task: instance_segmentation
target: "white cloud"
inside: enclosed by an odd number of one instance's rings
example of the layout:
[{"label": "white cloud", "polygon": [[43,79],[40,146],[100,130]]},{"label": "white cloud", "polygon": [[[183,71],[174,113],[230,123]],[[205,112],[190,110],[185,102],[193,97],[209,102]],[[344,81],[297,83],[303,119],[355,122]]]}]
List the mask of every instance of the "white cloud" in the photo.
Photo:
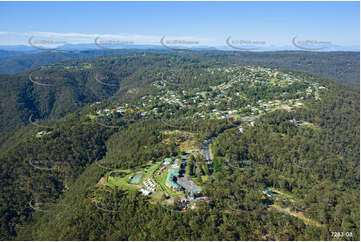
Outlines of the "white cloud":
[{"label": "white cloud", "polygon": [[[28,45],[28,40],[31,36],[35,39],[46,38],[52,39],[63,40],[70,44],[90,43],[94,43],[95,38],[99,37],[99,40],[114,40],[131,41],[135,44],[160,44],[160,39],[164,36],[166,40],[174,40],[197,41],[201,45],[207,45],[215,41],[205,38],[200,38],[193,36],[177,36],[157,35],[124,34],[110,34],[88,33],[78,33],[70,32],[72,33],[49,32],[42,32],[0,32],[1,35],[8,35],[11,39],[11,44],[15,43]],[[5,42],[0,40],[1,43]]]}]

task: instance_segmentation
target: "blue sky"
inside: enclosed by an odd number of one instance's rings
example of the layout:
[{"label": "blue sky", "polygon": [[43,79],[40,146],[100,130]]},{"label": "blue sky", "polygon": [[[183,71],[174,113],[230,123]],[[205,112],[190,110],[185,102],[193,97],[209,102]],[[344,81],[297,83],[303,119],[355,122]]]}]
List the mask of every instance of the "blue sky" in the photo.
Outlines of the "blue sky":
[{"label": "blue sky", "polygon": [[150,43],[157,42],[160,37],[164,36],[175,39],[199,40],[200,44],[211,45],[223,45],[227,37],[232,36],[232,39],[259,41],[264,41],[272,45],[289,45],[294,36],[307,40],[327,41],[337,45],[359,45],[360,27],[360,9],[359,2],[50,2],[0,2],[0,45],[26,44],[29,36],[51,36],[58,38],[66,38],[74,43],[87,42],[92,42],[96,36],[104,36],[104,38],[131,38]]}]

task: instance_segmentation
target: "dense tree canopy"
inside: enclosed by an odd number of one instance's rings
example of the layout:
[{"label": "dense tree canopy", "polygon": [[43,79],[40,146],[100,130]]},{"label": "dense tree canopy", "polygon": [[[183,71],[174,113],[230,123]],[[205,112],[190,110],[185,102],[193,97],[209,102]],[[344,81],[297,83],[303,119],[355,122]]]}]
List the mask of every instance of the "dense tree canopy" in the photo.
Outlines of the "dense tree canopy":
[{"label": "dense tree canopy", "polygon": [[[249,54],[197,53],[193,56],[155,53],[142,58],[120,55],[98,57],[93,59],[65,61],[29,70],[19,74],[0,77],[1,98],[8,98],[8,104],[1,107],[0,130],[2,134],[0,156],[0,239],[31,240],[333,240],[332,231],[352,232],[352,236],[341,238],[347,240],[358,240],[360,236],[359,190],[360,186],[360,136],[359,91],[303,72],[291,73],[303,81],[288,85],[261,85],[267,78],[260,75],[256,84],[242,80],[244,84],[219,94],[214,87],[233,80],[224,72],[211,72],[237,63],[236,57]],[[98,185],[108,171],[98,161],[110,162],[110,168],[137,170],[149,163],[162,160],[166,157],[179,157],[184,153],[179,144],[191,138],[194,146],[201,146],[204,140],[210,139],[213,162],[211,170],[204,157],[196,153],[189,156],[186,174],[203,184],[205,200],[195,209],[182,212],[167,209],[137,192]],[[281,102],[291,98],[301,98],[299,90],[309,88],[303,80],[316,80],[328,90],[320,92],[320,99],[304,98],[302,107],[292,110],[279,109],[271,112],[265,112],[252,122],[242,121],[232,123],[227,119],[198,119],[196,113],[240,107],[247,116],[254,112],[251,107],[261,100],[277,100]],[[223,98],[221,102],[188,108],[172,103],[168,105],[159,100],[149,117],[134,106],[146,107],[144,96],[160,95],[156,87],[165,80],[171,90],[163,91],[168,97],[180,92],[185,100],[192,97],[183,90],[202,89],[199,100],[203,102],[213,98]],[[118,114],[110,117],[94,118],[93,114],[114,104],[129,103],[129,114]],[[53,84],[50,89],[27,80],[30,73],[47,77],[41,82]],[[283,196],[284,200],[276,201],[263,193],[269,187]],[[253,54],[257,64],[265,63],[272,56]],[[275,62],[287,62],[278,56],[286,53],[279,53],[274,56]],[[172,131],[182,131],[183,136],[174,138]],[[40,130],[47,134],[40,138],[34,137]],[[347,59],[346,53],[333,54]],[[57,119],[38,122],[34,119]],[[311,58],[323,58],[323,53]],[[248,70],[240,68],[242,74]],[[301,56],[312,54],[297,53]]]}]

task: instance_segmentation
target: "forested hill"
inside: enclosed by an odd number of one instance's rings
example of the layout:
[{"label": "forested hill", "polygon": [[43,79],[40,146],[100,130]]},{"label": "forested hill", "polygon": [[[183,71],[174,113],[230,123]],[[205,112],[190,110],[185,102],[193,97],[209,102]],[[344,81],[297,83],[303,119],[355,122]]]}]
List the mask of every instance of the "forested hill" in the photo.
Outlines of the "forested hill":
[{"label": "forested hill", "polygon": [[239,52],[234,54],[235,56],[231,58],[234,62],[252,65],[257,65],[275,67],[286,69],[305,71],[315,74],[318,76],[330,79],[342,84],[349,85],[360,86],[360,52],[318,52],[292,51],[280,51],[278,52],[254,53],[247,53]]},{"label": "forested hill", "polygon": [[0,51],[0,74],[15,74],[36,66],[45,65],[66,60],[77,60],[89,58],[93,58],[97,56],[106,55],[118,54],[122,54],[130,52],[130,50],[104,51],[101,50],[97,51],[70,51],[66,52],[56,51],[40,51],[38,50],[34,53],[30,52],[30,53],[18,51]]},{"label": "forested hill", "polygon": [[[115,56],[99,57],[83,61],[67,61],[37,68],[7,78],[1,96],[9,97],[13,86],[17,93],[13,94],[13,105],[23,104],[16,117],[6,115],[9,123],[24,122],[27,126],[20,128],[0,150],[0,235],[2,240],[266,240],[338,240],[331,232],[344,231],[349,235],[344,240],[359,240],[360,138],[360,95],[358,91],[305,72],[282,71],[278,69],[223,62],[216,56],[207,59],[189,58],[185,52],[178,55]],[[181,203],[191,195],[163,186],[168,174],[160,171],[166,157],[172,160],[185,160],[187,177],[201,189],[199,200],[188,207]],[[131,184],[132,179],[140,175],[159,184],[155,193],[147,196],[139,190],[145,183]],[[212,162],[204,159],[204,142],[211,139]],[[29,123],[28,117],[31,113],[36,118],[61,118],[55,121]],[[172,202],[174,206],[165,206],[164,202]]]},{"label": "forested hill", "polygon": [[[75,111],[87,104],[106,99],[113,96],[120,98],[133,98],[145,92],[151,91],[150,84],[155,78],[154,74],[157,70],[166,66],[170,63],[166,56],[159,56],[153,55],[142,57],[132,55],[105,57],[99,57],[87,60],[71,60],[33,68],[21,73],[14,75],[0,75],[0,98],[1,102],[0,111],[0,144],[20,127],[38,119],[42,120],[46,119],[53,120],[63,117],[64,115]],[[178,61],[187,60],[180,56]]]},{"label": "forested hill", "polygon": [[[61,117],[67,113],[72,112],[86,104],[109,97],[118,92],[123,95],[127,88],[132,97],[136,93],[130,90],[132,85],[139,91],[144,88],[144,83],[150,83],[153,77],[145,72],[152,73],[151,69],[166,62],[164,58],[171,57],[181,62],[192,59],[192,62],[212,63],[245,64],[267,66],[295,70],[307,71],[337,81],[338,83],[359,85],[359,52],[324,52],[320,53],[296,51],[260,52],[191,51],[181,52],[155,51],[125,50],[103,51],[57,52],[44,52],[19,56],[3,57],[0,61],[0,73],[14,73],[33,66],[27,71],[14,75],[0,75],[0,94],[1,104],[0,133],[4,133],[0,139],[0,144],[12,133],[21,126],[28,123],[30,115],[35,119],[53,119]],[[96,68],[105,73],[111,70],[113,76],[105,78],[112,78],[117,84],[105,85],[95,79]],[[114,54],[122,54],[108,59],[103,57],[91,58],[100,55],[110,56]],[[45,83],[49,85],[38,85],[37,83]],[[54,64],[49,64],[63,60],[65,61]],[[44,64],[48,64],[41,67],[34,67]],[[31,74],[33,82],[29,79]],[[66,59],[78,59],[66,61]]]},{"label": "forested hill", "polygon": [[[181,53],[191,56],[196,56],[202,59],[217,59],[217,61],[238,63],[252,65],[257,65],[288,69],[293,70],[307,71],[322,77],[330,79],[342,84],[360,85],[360,72],[359,68],[360,64],[360,56],[359,52],[345,52],[341,51],[333,52],[318,52],[296,51],[249,52],[215,51],[203,50],[205,51],[188,51],[188,53]],[[80,51],[58,52],[44,52],[32,54],[21,55],[21,53],[4,53],[0,61],[0,74],[14,74],[36,66],[49,64],[63,60],[76,59],[85,59],[103,55],[125,54],[134,53],[143,54],[143,50],[126,49],[124,50],[98,50]],[[173,54],[175,53],[168,50],[161,51],[159,50],[146,50],[147,53],[157,53],[158,55]]]}]

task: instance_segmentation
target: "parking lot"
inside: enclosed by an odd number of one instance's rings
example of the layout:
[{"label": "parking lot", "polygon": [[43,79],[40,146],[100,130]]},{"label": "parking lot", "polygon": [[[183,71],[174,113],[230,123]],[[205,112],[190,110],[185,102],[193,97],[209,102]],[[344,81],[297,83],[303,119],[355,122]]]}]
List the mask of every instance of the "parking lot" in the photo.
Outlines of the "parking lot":
[{"label": "parking lot", "polygon": [[187,192],[195,191],[195,190],[199,189],[193,181],[189,180],[186,176],[186,175],[182,177],[178,177],[177,179],[177,183],[183,187],[184,187]]}]

